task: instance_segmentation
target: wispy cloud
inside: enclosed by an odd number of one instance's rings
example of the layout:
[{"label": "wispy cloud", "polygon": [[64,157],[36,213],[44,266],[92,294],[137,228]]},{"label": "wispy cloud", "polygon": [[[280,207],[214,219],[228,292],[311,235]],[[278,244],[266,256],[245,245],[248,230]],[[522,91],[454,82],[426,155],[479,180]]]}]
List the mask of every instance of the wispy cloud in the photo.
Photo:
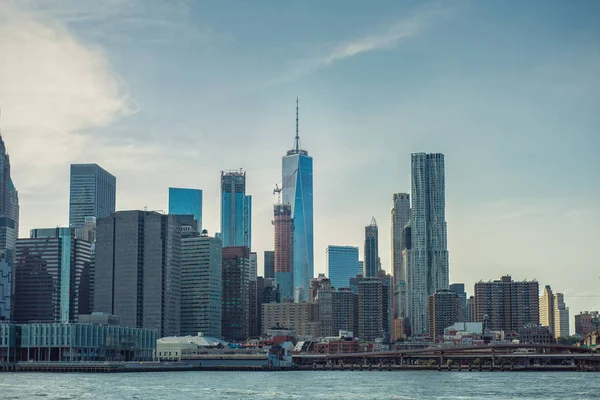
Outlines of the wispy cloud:
[{"label": "wispy cloud", "polygon": [[416,9],[410,16],[404,18],[376,33],[348,40],[331,47],[329,51],[318,56],[294,61],[295,68],[268,82],[265,86],[271,86],[295,80],[340,61],[360,55],[360,54],[392,48],[402,41],[415,37],[426,29],[435,19],[452,11],[452,9],[438,3]]}]

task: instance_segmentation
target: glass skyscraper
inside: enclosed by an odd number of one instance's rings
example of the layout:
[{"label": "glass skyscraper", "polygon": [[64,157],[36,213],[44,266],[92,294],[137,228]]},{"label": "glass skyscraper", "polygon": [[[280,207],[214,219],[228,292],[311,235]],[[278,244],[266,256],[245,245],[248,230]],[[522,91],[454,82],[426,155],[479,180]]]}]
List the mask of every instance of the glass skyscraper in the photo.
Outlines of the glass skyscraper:
[{"label": "glass skyscraper", "polygon": [[300,148],[298,125],[298,104],[296,111],[296,130],[295,145],[282,159],[282,204],[290,204],[294,223],[294,266],[293,270],[294,288],[294,296],[296,301],[307,301],[310,282],[314,275],[314,252],[313,229],[313,159],[309,156],[307,151]]},{"label": "glass skyscraper", "polygon": [[366,277],[376,277],[379,270],[378,240],[378,227],[375,219],[373,216],[371,223],[365,227],[364,261],[364,265]]},{"label": "glass skyscraper", "polygon": [[333,246],[329,245],[326,250],[326,272],[332,286],[337,289],[350,287],[350,278],[356,277],[359,273],[359,251],[358,247],[346,246]]},{"label": "glass skyscraper", "polygon": [[116,196],[116,178],[111,174],[96,164],[72,164],[70,174],[69,226],[80,230],[84,228],[86,217],[106,218],[115,212]]},{"label": "glass skyscraper", "polygon": [[0,134],[0,320],[6,319],[10,319],[11,298],[12,286],[12,272],[15,255],[16,243],[18,235],[19,215],[19,209],[18,194],[16,190],[11,177],[10,160],[6,150],[4,142]]},{"label": "glass skyscraper", "polygon": [[197,230],[201,232],[202,230],[202,190],[198,189],[178,188],[171,188],[169,190],[169,214],[182,215],[193,215],[195,220],[197,221]]},{"label": "glass skyscraper", "polygon": [[221,171],[221,237],[223,247],[238,247],[243,246],[251,248],[251,215],[252,197],[246,194],[246,173],[241,170],[239,171]]},{"label": "glass skyscraper", "polygon": [[25,323],[35,321],[68,323],[77,321],[79,314],[89,314],[90,281],[89,277],[91,256],[91,244],[84,240],[77,239],[73,228],[59,228],[32,229],[28,239],[18,239],[16,248],[15,277],[15,301],[14,318],[16,322]]}]

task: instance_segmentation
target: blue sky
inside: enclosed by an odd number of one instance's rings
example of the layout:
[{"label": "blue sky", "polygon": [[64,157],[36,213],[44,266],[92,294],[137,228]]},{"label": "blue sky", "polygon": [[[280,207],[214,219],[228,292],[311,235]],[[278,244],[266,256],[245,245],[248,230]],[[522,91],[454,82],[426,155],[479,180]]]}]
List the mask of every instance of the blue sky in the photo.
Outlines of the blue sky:
[{"label": "blue sky", "polygon": [[374,215],[380,225],[380,250],[383,266],[389,269],[389,211],[393,192],[410,192],[410,152],[442,152],[446,155],[447,205],[451,281],[465,282],[471,293],[473,281],[493,279],[509,272],[517,279],[534,279],[565,293],[572,313],[600,307],[600,297],[572,297],[599,295],[598,258],[594,250],[600,238],[600,163],[597,153],[600,148],[600,3],[594,1],[458,2],[376,1],[205,1],[110,0],[101,2],[67,0],[55,2],[8,0],[0,4],[0,100],[3,134],[12,158],[14,180],[21,196],[21,236],[34,227],[64,225],[68,220],[68,165],[73,162],[96,162],[118,176],[118,209],[167,209],[168,186],[198,187],[204,190],[204,224],[211,234],[219,229],[219,170],[244,167],[248,172],[248,192],[254,196],[253,247],[258,253],[272,248],[272,187],[281,180],[281,156],[293,145],[295,96],[300,97],[300,131],[302,144],[314,158],[315,200],[315,271],[324,272],[325,247],[330,244],[363,245],[364,227]]}]

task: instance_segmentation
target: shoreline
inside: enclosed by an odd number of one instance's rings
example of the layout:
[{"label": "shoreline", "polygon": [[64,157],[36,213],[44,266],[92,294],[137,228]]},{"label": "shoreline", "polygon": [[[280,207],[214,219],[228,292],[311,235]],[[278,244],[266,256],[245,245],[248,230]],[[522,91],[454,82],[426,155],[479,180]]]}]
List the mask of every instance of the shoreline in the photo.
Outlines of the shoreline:
[{"label": "shoreline", "polygon": [[154,372],[216,371],[227,372],[281,372],[304,371],[353,371],[357,372],[396,371],[400,372],[405,371],[458,372],[505,372],[600,372],[600,368],[593,366],[584,367],[573,365],[520,365],[516,366],[508,365],[482,365],[478,366],[458,365],[443,366],[435,365],[359,365],[355,364],[339,365],[320,365],[283,367],[215,365],[198,365],[172,362],[163,364],[149,363],[130,363],[108,362],[106,363],[31,363],[5,364],[0,367],[0,372],[15,373],[127,373]]}]

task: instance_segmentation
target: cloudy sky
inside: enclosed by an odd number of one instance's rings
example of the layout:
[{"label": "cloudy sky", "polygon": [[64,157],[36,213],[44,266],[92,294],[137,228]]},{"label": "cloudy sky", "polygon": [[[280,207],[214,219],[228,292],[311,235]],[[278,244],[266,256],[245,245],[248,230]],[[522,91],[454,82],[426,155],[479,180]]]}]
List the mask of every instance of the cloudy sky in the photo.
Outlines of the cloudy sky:
[{"label": "cloudy sky", "polygon": [[21,237],[32,227],[67,225],[69,163],[95,161],[118,177],[117,209],[167,209],[168,186],[196,187],[204,190],[204,225],[212,233],[219,230],[219,176],[222,169],[245,168],[248,172],[248,193],[253,195],[253,249],[259,253],[272,248],[272,187],[281,180],[281,156],[293,145],[296,95],[300,98],[300,131],[302,145],[314,158],[315,228],[315,272],[323,272],[325,248],[331,243],[363,247],[364,227],[374,215],[379,224],[382,264],[389,269],[389,217],[392,193],[410,191],[410,152],[443,152],[446,156],[447,211],[451,282],[465,282],[471,293],[473,282],[511,274],[517,279],[534,279],[565,293],[572,313],[600,307],[600,288],[599,247],[600,234],[600,2],[592,1],[479,2],[363,1],[157,1],[153,0],[57,1],[3,0],[0,4],[0,100],[2,133],[12,160],[13,176],[21,201]]}]

